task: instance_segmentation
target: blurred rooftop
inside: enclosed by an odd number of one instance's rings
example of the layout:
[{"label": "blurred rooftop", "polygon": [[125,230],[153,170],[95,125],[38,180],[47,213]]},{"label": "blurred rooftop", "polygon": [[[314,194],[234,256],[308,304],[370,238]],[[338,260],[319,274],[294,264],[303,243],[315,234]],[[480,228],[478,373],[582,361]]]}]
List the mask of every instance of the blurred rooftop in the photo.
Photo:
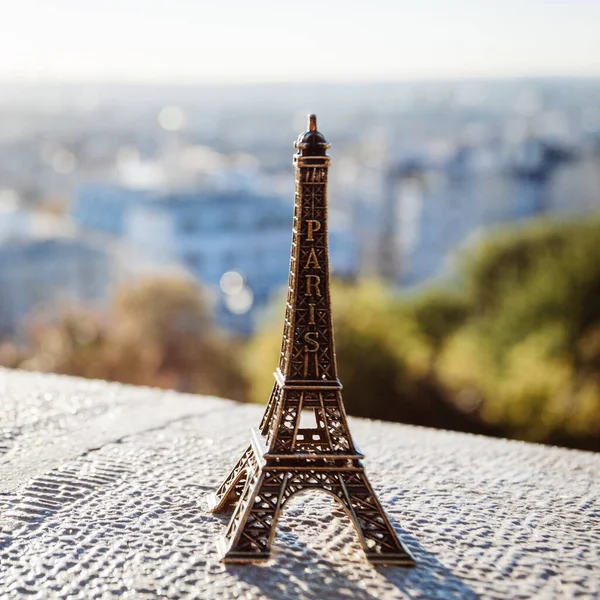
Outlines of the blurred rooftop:
[{"label": "blurred rooftop", "polygon": [[366,468],[391,520],[418,560],[417,569],[371,567],[363,558],[356,535],[342,513],[324,493],[296,498],[280,520],[273,561],[265,566],[225,566],[218,562],[215,544],[227,521],[204,510],[203,497],[215,488],[249,440],[249,427],[257,425],[264,407],[150,389],[50,375],[0,370],[0,596],[7,598],[172,598],[472,598],[593,597],[600,588],[600,455],[381,422],[350,418],[352,430],[366,457]]}]

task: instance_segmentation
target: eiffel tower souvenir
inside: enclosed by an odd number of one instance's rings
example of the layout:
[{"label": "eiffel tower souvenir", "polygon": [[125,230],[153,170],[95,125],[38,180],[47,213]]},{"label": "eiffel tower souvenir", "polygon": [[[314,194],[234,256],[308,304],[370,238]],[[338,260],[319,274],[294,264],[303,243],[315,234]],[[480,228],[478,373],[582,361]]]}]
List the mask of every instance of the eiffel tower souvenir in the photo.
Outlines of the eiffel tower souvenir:
[{"label": "eiffel tower souvenir", "polygon": [[[315,115],[309,115],[309,130],[300,135],[295,144],[297,151],[294,157],[296,185],[289,281],[282,347],[273,390],[259,429],[252,432],[250,445],[209,502],[214,513],[233,507],[233,514],[224,536],[219,543],[224,562],[257,562],[269,559],[278,518],[285,504],[298,492],[314,489],[325,491],[341,502],[354,525],[367,558],[373,563],[415,566],[415,560],[396,535],[369,482],[361,461],[363,457],[352,440],[341,395],[342,386],[337,376],[330,302],[327,212],[327,176],[330,159],[326,152],[330,146],[317,128]],[[313,414],[312,427],[301,426],[301,416],[305,410]]]}]

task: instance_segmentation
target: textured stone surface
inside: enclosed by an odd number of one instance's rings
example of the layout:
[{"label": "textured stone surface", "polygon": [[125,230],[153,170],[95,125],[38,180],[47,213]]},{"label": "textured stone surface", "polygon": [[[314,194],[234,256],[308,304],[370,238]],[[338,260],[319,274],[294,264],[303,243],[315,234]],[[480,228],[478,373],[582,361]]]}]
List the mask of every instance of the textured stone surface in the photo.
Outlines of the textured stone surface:
[{"label": "textured stone surface", "polygon": [[600,581],[600,456],[592,454],[351,418],[352,433],[366,455],[366,469],[393,523],[420,563],[416,569],[370,566],[363,558],[356,535],[342,512],[326,494],[304,495],[293,500],[280,521],[273,560],[266,566],[224,566],[217,561],[215,543],[227,520],[206,512],[202,498],[216,487],[248,442],[250,427],[259,423],[262,407],[97,382],[0,370],[0,597],[5,598],[350,598],[373,599],[396,598],[545,598],[598,597]]}]

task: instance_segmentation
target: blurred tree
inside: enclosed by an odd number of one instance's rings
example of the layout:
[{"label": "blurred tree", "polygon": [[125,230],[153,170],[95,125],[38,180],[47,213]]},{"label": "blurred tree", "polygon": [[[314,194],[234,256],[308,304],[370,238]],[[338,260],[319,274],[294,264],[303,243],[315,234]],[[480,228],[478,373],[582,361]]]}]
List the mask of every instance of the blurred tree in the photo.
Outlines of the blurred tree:
[{"label": "blurred tree", "polygon": [[54,323],[33,326],[31,334],[34,349],[32,355],[19,365],[25,368],[138,384],[172,388],[187,392],[213,394],[245,400],[245,381],[238,365],[239,344],[225,338],[215,329],[200,289],[191,281],[162,278],[143,280],[118,291],[113,312],[103,319],[95,315],[82,312],[72,312]]},{"label": "blurred tree", "polygon": [[[344,400],[348,414],[415,424],[491,434],[496,432],[475,415],[463,412],[444,397],[443,391],[435,380],[430,377],[429,369],[432,350],[426,337],[422,335],[408,311],[400,311],[397,299],[379,283],[371,281],[354,286],[334,284],[332,295],[337,361],[341,380],[344,384]],[[260,402],[267,401],[273,382],[271,371],[278,363],[281,338],[280,328],[270,328],[258,334],[248,347],[248,370],[252,400]],[[436,340],[437,347],[442,343],[440,339],[445,333],[447,325],[433,325],[429,328],[422,324]],[[410,306],[411,311],[420,310],[426,314],[425,304],[414,302]],[[457,311],[447,310],[457,319]]]},{"label": "blurred tree", "polygon": [[543,222],[531,224],[491,238],[464,262],[463,272],[470,294],[473,309],[469,324],[448,347],[439,364],[447,390],[459,395],[469,388],[471,396],[478,395],[483,404],[483,414],[491,421],[504,428],[507,434],[516,437],[583,447],[600,449],[600,245],[600,220],[591,220],[584,222]]},{"label": "blurred tree", "polygon": [[107,379],[110,373],[105,359],[107,342],[106,337],[107,333],[98,316],[92,313],[71,308],[56,321],[48,322],[39,318],[29,323],[29,332],[32,349],[30,354],[22,359],[18,366],[31,370],[69,374],[82,377]]},{"label": "blurred tree", "polygon": [[539,331],[552,329],[556,335],[553,350],[573,363],[577,368],[586,362],[580,348],[580,340],[591,333],[600,321],[600,250],[598,244],[600,237],[600,221],[581,223],[542,222],[514,230],[489,240],[465,264],[465,275],[472,296],[475,314],[482,329],[495,346],[497,359],[501,362],[506,350],[529,334]]},{"label": "blurred tree", "polygon": [[429,372],[434,377],[439,355],[448,340],[467,320],[470,314],[470,305],[465,297],[448,289],[434,288],[429,288],[399,304],[397,311],[413,321],[416,328],[427,344],[430,351]]}]

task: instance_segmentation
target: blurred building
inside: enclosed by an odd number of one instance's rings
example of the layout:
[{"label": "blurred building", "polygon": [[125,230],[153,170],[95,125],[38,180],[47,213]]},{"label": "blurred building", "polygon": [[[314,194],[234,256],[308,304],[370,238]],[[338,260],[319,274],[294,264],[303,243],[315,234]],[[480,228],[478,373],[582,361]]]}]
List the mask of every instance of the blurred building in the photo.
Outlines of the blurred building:
[{"label": "blurred building", "polygon": [[[330,243],[332,271],[343,276],[382,274],[396,284],[411,285],[448,272],[456,252],[494,226],[542,214],[562,215],[597,210],[600,204],[600,80],[519,80],[453,81],[317,86],[163,86],[4,86],[0,95],[0,230],[16,234],[24,227],[22,215],[8,209],[16,196],[30,209],[63,214],[86,237],[70,234],[121,258],[115,277],[126,278],[167,263],[194,275],[212,290],[220,323],[242,332],[250,329],[266,299],[287,281],[293,190],[290,140],[295,138],[308,110],[317,110],[335,150],[330,177]],[[221,286],[224,273],[238,273],[243,283],[233,275]],[[269,131],[269,144],[256,144]]]},{"label": "blurred building", "polygon": [[96,306],[104,304],[108,298],[112,276],[112,262],[106,248],[91,241],[83,239],[59,217],[23,209],[18,195],[6,190],[0,193],[0,336],[18,334],[23,321],[35,314],[55,314],[67,306]]},{"label": "blurred building", "polygon": [[[473,146],[458,146],[442,161],[425,156],[407,158],[395,164],[385,173],[386,183],[382,209],[380,271],[389,280],[410,285],[419,284],[429,278],[446,274],[451,267],[456,254],[492,227],[541,215],[576,214],[600,207],[600,180],[588,166],[588,177],[568,192],[563,188],[558,195],[555,188],[565,175],[574,171],[581,174],[583,170],[573,165],[589,164],[590,157],[575,156],[569,149],[531,137],[518,144],[509,145],[498,142]],[[596,202],[589,200],[595,189]],[[596,158],[596,171],[600,166],[600,161]]]},{"label": "blurred building", "polygon": [[[130,252],[128,261],[138,272],[173,263],[185,266],[198,280],[211,289],[216,300],[216,315],[221,325],[245,333],[252,331],[254,314],[268,302],[273,292],[286,283],[288,274],[291,218],[289,207],[278,198],[259,195],[250,191],[162,194],[133,203],[126,219],[124,235]],[[237,285],[232,275],[229,288],[226,280],[220,281],[226,273],[239,274]]]},{"label": "blurred building", "polygon": [[[174,266],[182,266],[212,292],[215,305],[215,315],[220,325],[243,334],[248,334],[253,330],[261,310],[288,281],[293,201],[276,196],[263,194],[249,187],[236,186],[232,189],[205,188],[194,191],[179,192],[136,190],[110,185],[94,184],[82,188],[74,202],[72,216],[79,226],[98,232],[115,234],[122,241],[121,254],[122,269],[134,275],[167,270]],[[355,246],[350,233],[334,224],[331,231],[331,261],[333,274],[346,278],[354,275],[356,268]]]},{"label": "blurred building", "polygon": [[105,250],[82,240],[58,237],[42,239],[20,236],[0,241],[0,335],[13,335],[18,332],[25,319],[34,315],[42,316],[55,315],[66,307],[79,306],[101,306],[107,300],[111,278],[110,262]]},{"label": "blurred building", "polygon": [[123,186],[107,184],[86,184],[79,187],[71,204],[70,213],[73,221],[85,231],[97,232],[107,234],[111,236],[123,236],[127,213],[136,202],[144,198],[145,194],[138,190],[129,189]]}]

